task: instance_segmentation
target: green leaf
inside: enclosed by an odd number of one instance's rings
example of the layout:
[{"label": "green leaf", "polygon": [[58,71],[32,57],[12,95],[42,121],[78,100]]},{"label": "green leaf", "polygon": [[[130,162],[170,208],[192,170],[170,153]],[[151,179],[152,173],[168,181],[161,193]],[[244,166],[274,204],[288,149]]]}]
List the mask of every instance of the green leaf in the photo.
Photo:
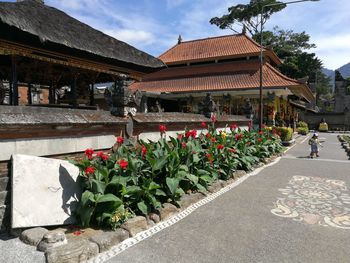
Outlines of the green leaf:
[{"label": "green leaf", "polygon": [[146,205],[144,201],[140,201],[142,202],[137,203],[137,206],[140,211],[145,215],[148,215],[148,210],[149,210],[147,205]]},{"label": "green leaf", "polygon": [[156,189],[155,195],[162,196],[166,196],[166,194],[163,190],[159,189]]},{"label": "green leaf", "polygon": [[96,203],[111,202],[117,203],[120,204],[115,206],[118,206],[122,204],[122,202],[119,198],[114,195],[110,193],[107,194],[98,196],[97,201],[96,199]]},{"label": "green leaf", "polygon": [[195,184],[199,183],[198,182],[198,177],[192,174],[186,174],[186,177]]},{"label": "green leaf", "polygon": [[92,192],[97,193],[104,194],[105,188],[106,188],[106,184],[103,182],[99,181],[95,179],[93,179],[91,180],[92,188]]},{"label": "green leaf", "polygon": [[90,223],[91,217],[94,211],[94,207],[81,207],[83,208],[79,209],[78,213],[81,220],[81,222],[83,227],[89,227]]},{"label": "green leaf", "polygon": [[165,156],[159,157],[161,158],[157,160],[153,166],[152,169],[153,173],[155,171],[161,170],[167,162],[168,155],[163,155]]},{"label": "green leaf", "polygon": [[167,177],[166,179],[166,183],[172,195],[175,195],[176,191],[177,187],[178,189],[179,184],[179,180],[177,178],[173,178]]}]

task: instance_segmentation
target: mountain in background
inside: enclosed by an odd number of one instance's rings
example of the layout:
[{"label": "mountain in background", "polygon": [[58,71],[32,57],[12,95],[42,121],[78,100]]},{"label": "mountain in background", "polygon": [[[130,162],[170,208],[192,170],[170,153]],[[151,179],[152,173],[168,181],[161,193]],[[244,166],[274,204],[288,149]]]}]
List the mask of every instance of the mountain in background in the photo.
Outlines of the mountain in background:
[{"label": "mountain in background", "polygon": [[[349,78],[350,76],[350,62],[346,64],[337,69],[341,73],[344,78]],[[325,68],[322,67],[322,72],[327,76],[331,78],[331,83],[334,90],[334,86],[335,72],[336,71]]]}]

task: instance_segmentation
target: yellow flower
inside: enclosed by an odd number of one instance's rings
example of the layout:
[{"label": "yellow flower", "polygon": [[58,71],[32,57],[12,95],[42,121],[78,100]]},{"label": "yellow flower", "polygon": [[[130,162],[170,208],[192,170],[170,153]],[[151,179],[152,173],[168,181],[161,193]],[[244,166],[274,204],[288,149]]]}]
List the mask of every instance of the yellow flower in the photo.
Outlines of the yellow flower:
[{"label": "yellow flower", "polygon": [[222,132],[221,135],[222,138],[226,138],[227,134],[224,132]]}]

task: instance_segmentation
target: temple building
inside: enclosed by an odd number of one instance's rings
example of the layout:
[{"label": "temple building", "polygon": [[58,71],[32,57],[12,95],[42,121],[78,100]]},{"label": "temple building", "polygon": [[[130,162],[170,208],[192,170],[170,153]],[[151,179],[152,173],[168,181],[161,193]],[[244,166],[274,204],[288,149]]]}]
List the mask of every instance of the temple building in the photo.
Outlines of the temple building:
[{"label": "temple building", "polygon": [[[177,44],[158,57],[169,67],[159,71],[145,75],[141,81],[134,83],[129,87],[133,90],[139,90],[147,92],[150,104],[158,102],[165,111],[173,111],[201,113],[205,104],[211,101],[219,112],[230,114],[240,114],[251,115],[257,120],[259,100],[260,45],[244,33],[233,35],[229,35],[189,41],[182,41],[180,36]],[[268,124],[287,124],[297,119],[297,110],[289,101],[291,97],[310,102],[315,98],[306,83],[285,76],[277,68],[282,62],[271,49],[263,48],[263,86],[264,108],[264,122]]]},{"label": "temple building", "polygon": [[[41,1],[25,0],[14,2],[0,2],[0,71],[1,89],[0,104],[16,105],[20,104],[47,104],[52,107],[60,104],[77,108],[81,106],[85,108],[94,108],[93,87],[94,83],[112,82],[118,80],[121,74],[133,79],[140,79],[144,74],[153,72],[165,66],[163,62],[123,42],[109,36],[71,17],[59,10],[46,5]],[[41,100],[34,100],[38,90],[41,95]]]}]

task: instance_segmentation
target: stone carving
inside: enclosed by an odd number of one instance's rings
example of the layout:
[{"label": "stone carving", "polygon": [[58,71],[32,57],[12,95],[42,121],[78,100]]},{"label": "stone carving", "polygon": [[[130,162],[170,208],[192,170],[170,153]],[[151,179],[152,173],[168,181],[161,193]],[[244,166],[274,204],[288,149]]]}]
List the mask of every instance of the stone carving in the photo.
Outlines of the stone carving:
[{"label": "stone carving", "polygon": [[344,181],[329,179],[318,177],[310,177],[298,175],[292,177],[287,187],[279,190],[284,196],[279,198],[275,204],[275,207],[270,211],[275,215],[286,218],[291,218],[296,221],[300,221],[309,224],[315,224],[325,226],[330,226],[345,229],[350,229],[350,197],[347,191],[346,185]]},{"label": "stone carving", "polygon": [[159,113],[164,112],[164,108],[161,107],[161,105],[158,100],[156,100],[155,105],[151,107],[151,112],[155,112]]},{"label": "stone carving", "polygon": [[198,104],[202,107],[202,112],[206,117],[210,118],[212,115],[213,114],[219,114],[219,108],[218,106],[213,99],[210,93],[207,93],[206,96],[203,101]]},{"label": "stone carving", "polygon": [[254,114],[253,109],[253,107],[249,99],[246,99],[244,104],[242,108],[243,112],[247,117],[247,118],[251,119],[253,114]]},{"label": "stone carving", "polygon": [[128,82],[125,77],[121,77],[110,90],[108,89],[105,90],[104,96],[108,106],[109,106],[110,110],[113,115],[118,116],[125,117],[130,114],[130,115],[135,116],[138,108],[139,110],[143,105],[141,104],[143,96],[142,92],[138,91],[134,92],[128,89]]}]

